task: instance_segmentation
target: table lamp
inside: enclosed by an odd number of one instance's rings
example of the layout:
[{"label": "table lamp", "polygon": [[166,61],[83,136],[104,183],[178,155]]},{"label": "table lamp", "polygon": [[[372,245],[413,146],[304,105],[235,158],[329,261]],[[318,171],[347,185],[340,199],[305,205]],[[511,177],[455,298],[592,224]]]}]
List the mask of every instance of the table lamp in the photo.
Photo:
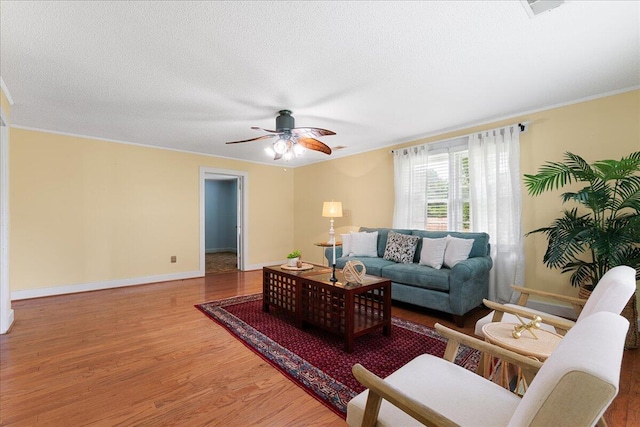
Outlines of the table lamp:
[{"label": "table lamp", "polygon": [[329,237],[328,244],[335,244],[334,218],[343,216],[342,209],[342,202],[329,201],[331,202],[323,202],[322,217],[330,217],[330,224]]}]

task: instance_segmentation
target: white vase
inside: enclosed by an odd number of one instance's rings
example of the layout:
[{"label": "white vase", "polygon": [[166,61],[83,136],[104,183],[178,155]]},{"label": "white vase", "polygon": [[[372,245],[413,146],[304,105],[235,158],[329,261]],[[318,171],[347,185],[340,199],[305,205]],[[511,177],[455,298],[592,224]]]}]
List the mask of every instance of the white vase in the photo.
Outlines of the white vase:
[{"label": "white vase", "polygon": [[287,265],[291,267],[296,267],[299,259],[299,257],[295,257],[297,258],[290,258],[288,259],[288,263]]}]

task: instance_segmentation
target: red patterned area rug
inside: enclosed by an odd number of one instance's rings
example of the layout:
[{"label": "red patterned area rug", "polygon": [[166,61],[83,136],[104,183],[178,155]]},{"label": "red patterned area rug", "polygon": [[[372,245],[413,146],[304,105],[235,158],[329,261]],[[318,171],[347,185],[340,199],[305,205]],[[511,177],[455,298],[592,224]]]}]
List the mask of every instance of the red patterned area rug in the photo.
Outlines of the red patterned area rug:
[{"label": "red patterned area rug", "polygon": [[[438,335],[432,328],[397,318],[392,318],[392,337],[385,337],[381,330],[355,339],[353,353],[348,354],[343,351],[343,341],[340,337],[310,326],[303,331],[295,327],[292,320],[272,309],[269,314],[262,311],[262,294],[236,297],[197,305],[195,306],[230,332],[247,346],[275,367],[310,394],[341,416],[345,418],[348,401],[364,389],[352,375],[351,368],[356,363],[360,363],[378,376],[384,378],[417,356],[426,353],[442,357],[446,346],[446,340]],[[455,363],[475,372],[481,353],[462,345]]]}]

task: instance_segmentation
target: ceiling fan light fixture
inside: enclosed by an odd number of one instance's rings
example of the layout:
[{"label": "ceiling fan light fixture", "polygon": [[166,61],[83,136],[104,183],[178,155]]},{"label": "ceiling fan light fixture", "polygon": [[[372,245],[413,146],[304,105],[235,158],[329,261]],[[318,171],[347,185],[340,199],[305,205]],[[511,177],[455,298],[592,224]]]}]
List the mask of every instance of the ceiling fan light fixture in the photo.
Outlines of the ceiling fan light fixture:
[{"label": "ceiling fan light fixture", "polygon": [[293,145],[293,150],[294,154],[296,157],[300,157],[304,152],[304,148],[299,144],[297,143]]},{"label": "ceiling fan light fixture", "polygon": [[279,138],[278,140],[274,142],[272,146],[275,153],[282,155],[287,151],[288,147],[287,140],[283,138]]},{"label": "ceiling fan light fixture", "polygon": [[271,145],[266,147],[265,148],[264,150],[267,155],[272,158],[275,157],[276,154]]}]

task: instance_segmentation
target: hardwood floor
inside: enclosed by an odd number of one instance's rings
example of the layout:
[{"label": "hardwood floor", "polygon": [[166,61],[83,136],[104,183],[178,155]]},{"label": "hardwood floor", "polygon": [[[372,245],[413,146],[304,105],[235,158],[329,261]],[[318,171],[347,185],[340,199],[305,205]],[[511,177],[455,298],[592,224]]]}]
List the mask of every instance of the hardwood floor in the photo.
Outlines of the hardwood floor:
[{"label": "hardwood floor", "polygon": [[[194,307],[197,303],[261,291],[261,271],[223,273],[202,278],[13,302],[16,320],[9,334],[0,336],[0,425],[41,426],[186,425],[345,426],[343,420],[286,378]],[[640,358],[638,350],[625,351],[620,393],[606,415],[610,426],[640,426]],[[402,306],[393,306],[393,315],[431,326],[437,322],[456,328],[450,318]],[[471,314],[463,331],[472,335],[475,321],[489,310],[479,309]]]}]

